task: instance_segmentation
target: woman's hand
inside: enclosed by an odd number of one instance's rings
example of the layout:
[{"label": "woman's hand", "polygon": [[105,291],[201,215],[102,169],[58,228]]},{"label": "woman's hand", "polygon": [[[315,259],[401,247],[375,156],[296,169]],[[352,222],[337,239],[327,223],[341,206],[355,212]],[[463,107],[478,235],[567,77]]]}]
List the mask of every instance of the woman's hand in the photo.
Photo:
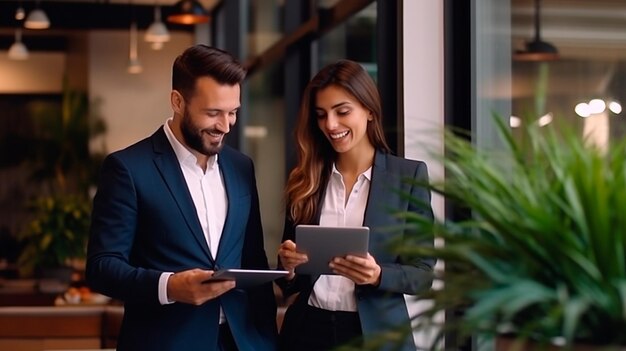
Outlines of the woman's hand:
[{"label": "woman's hand", "polygon": [[380,284],[381,268],[376,262],[373,256],[371,256],[368,252],[367,257],[362,257],[351,255],[349,255],[344,258],[340,257],[336,257],[329,263],[329,267],[337,274],[341,275],[351,280],[358,285],[364,285],[369,284],[377,287]]},{"label": "woman's hand", "polygon": [[292,280],[295,276],[295,268],[299,265],[308,261],[308,258],[306,254],[296,252],[296,244],[290,240],[285,240],[280,246],[278,252],[279,259],[281,264],[284,269],[290,271],[286,278],[288,280]]}]

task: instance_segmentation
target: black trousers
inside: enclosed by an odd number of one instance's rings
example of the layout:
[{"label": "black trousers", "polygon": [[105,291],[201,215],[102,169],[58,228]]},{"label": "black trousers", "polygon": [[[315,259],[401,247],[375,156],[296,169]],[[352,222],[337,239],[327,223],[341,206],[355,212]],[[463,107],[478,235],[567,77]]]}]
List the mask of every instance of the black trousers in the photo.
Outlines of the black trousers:
[{"label": "black trousers", "polygon": [[235,342],[230,329],[227,323],[224,323],[219,326],[218,343],[219,351],[238,351],[238,349]]},{"label": "black trousers", "polygon": [[349,344],[354,346],[358,346],[362,345],[362,332],[358,312],[332,311],[317,308],[306,304],[303,313],[299,321],[297,328],[287,328],[283,330],[292,335],[280,335],[280,349],[283,351],[314,351],[331,350],[341,345]]}]

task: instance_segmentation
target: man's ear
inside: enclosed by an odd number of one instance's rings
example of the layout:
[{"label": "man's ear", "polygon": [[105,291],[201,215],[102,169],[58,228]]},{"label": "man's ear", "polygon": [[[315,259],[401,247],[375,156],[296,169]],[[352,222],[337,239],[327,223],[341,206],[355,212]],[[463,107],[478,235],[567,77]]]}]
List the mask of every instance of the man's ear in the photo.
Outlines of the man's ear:
[{"label": "man's ear", "polygon": [[183,114],[184,109],[185,107],[185,103],[184,99],[180,93],[176,90],[172,90],[170,97],[171,106],[173,111],[178,114]]}]

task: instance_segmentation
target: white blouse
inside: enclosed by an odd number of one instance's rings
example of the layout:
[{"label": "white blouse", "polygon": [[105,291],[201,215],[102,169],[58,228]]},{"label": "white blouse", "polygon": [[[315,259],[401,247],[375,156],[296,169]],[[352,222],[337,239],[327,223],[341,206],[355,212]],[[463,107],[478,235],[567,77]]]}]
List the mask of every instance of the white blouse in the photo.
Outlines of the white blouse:
[{"label": "white blouse", "polygon": [[[333,164],[332,173],[327,186],[321,212],[320,221],[320,226],[363,226],[364,215],[367,203],[370,187],[372,167],[359,175],[347,201],[345,201],[346,188],[342,176]],[[354,282],[340,275],[321,275],[315,284],[308,301],[308,305],[332,311],[357,311]]]}]

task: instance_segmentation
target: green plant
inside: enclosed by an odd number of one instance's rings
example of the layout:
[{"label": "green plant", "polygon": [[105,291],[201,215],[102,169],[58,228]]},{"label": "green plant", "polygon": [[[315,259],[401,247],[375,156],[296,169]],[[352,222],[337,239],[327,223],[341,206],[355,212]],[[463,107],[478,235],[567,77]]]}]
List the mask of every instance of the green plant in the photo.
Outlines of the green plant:
[{"label": "green plant", "polygon": [[28,153],[25,158],[31,165],[33,179],[48,185],[50,193],[69,192],[86,192],[87,188],[95,183],[95,173],[102,158],[102,153],[97,153],[90,149],[90,143],[92,139],[106,132],[106,127],[103,120],[93,113],[90,116],[88,95],[82,91],[70,89],[65,83],[60,108],[43,106],[33,111],[32,117],[35,133],[28,142],[29,146]]},{"label": "green plant", "polygon": [[[524,145],[516,140],[508,128],[496,119],[505,148],[495,151],[478,150],[460,134],[449,131],[445,134],[446,156],[440,158],[446,172],[445,182],[428,184],[433,192],[443,195],[448,202],[469,214],[465,219],[430,222],[410,213],[398,214],[407,218],[408,226],[418,233],[432,232],[446,244],[435,248],[404,244],[395,248],[405,254],[433,256],[444,261],[446,269],[440,276],[444,288],[429,293],[434,305],[419,318],[418,328],[437,326],[440,339],[445,332],[452,331],[462,336],[511,334],[518,338],[544,343],[560,340],[568,347],[578,342],[597,345],[626,345],[626,217],[622,212],[626,207],[626,142],[619,141],[602,149],[591,145],[580,136],[566,128],[555,129],[531,127],[524,130]],[[443,310],[463,311],[460,316],[441,325],[431,318]]]},{"label": "green plant", "polygon": [[[69,88],[66,80],[63,87],[63,92],[59,102],[38,103],[30,105],[27,126],[21,133],[4,136],[0,144],[15,152],[5,153],[0,158],[0,167],[23,169],[24,174],[31,182],[22,200],[27,204],[24,224],[20,223],[21,230],[17,237],[25,247],[18,259],[22,274],[30,275],[36,267],[59,267],[65,265],[68,258],[80,258],[85,256],[85,245],[88,235],[89,204],[87,200],[90,186],[95,185],[97,172],[104,154],[104,145],[101,152],[94,152],[93,139],[106,132],[106,124],[90,107],[88,96],[85,92]],[[33,201],[28,194],[37,196]]]},{"label": "green plant", "polygon": [[30,275],[35,269],[47,267],[61,267],[67,265],[69,260],[77,258],[84,258],[86,250],[87,236],[90,224],[91,202],[85,197],[73,195],[43,197],[36,199],[32,205],[35,217],[18,237],[24,245],[23,251],[17,260],[24,275]]}]

